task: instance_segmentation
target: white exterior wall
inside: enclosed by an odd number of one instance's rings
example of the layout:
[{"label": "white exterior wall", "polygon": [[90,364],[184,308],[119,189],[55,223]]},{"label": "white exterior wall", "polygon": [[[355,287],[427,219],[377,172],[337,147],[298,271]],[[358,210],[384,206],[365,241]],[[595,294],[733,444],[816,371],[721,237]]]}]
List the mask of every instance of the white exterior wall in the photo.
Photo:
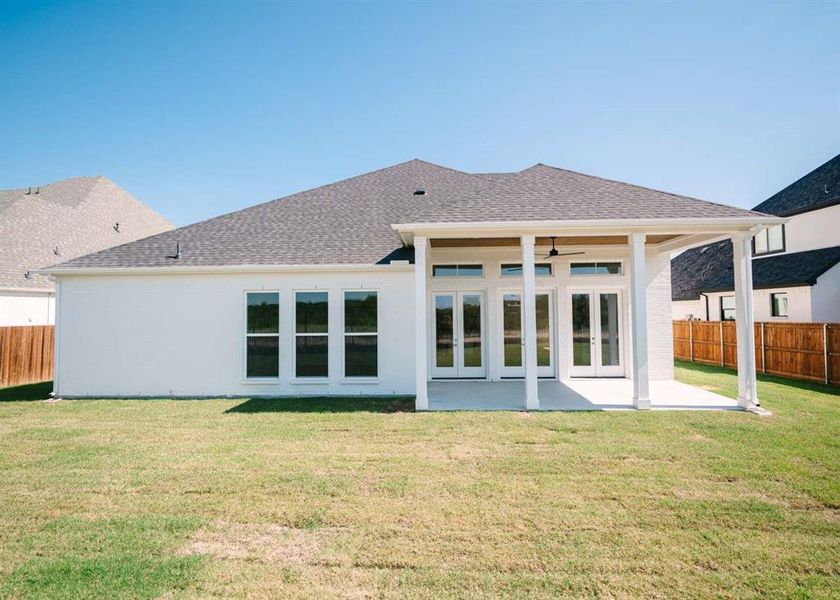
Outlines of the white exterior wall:
[{"label": "white exterior wall", "polygon": [[817,279],[817,285],[810,287],[811,303],[811,314],[815,322],[840,322],[840,264],[837,264]]},{"label": "white exterior wall", "polygon": [[836,246],[840,245],[840,205],[833,206],[792,216],[785,226],[785,252],[790,253]]},{"label": "white exterior wall", "polygon": [[681,301],[672,301],[671,306],[673,320],[679,320],[694,319],[705,320],[706,315],[705,308],[705,300],[701,297],[701,299]]},{"label": "white exterior wall", "polygon": [[[753,303],[754,317],[756,321],[799,322],[809,322],[817,319],[812,319],[811,298],[811,288],[807,286],[753,290]],[[771,317],[770,293],[787,293],[789,317]],[[709,320],[714,321],[720,320],[720,296],[734,296],[734,292],[719,292],[717,293],[709,293]],[[703,315],[702,311],[699,316]]]},{"label": "white exterior wall", "polygon": [[1,291],[0,296],[0,326],[49,325],[54,324],[55,308],[55,298],[53,292],[27,292]]},{"label": "white exterior wall", "polygon": [[[60,354],[56,393],[67,396],[196,396],[414,394],[414,326],[413,271],[405,269],[391,272],[339,272],[69,277],[62,278],[59,312],[58,346]],[[294,383],[292,375],[294,339],[292,322],[294,290],[329,290],[329,383]],[[379,377],[377,383],[356,383],[343,380],[343,290],[366,289],[378,291],[379,317]],[[245,291],[271,290],[280,292],[280,378],[274,383],[247,382],[244,375]]]},{"label": "white exterior wall", "polygon": [[649,379],[654,380],[673,379],[674,375],[673,342],[673,326],[670,318],[671,292],[671,281],[670,258],[668,253],[653,255],[648,255],[646,263],[647,285],[646,301],[647,305],[648,335]]},{"label": "white exterior wall", "polygon": [[[58,335],[57,394],[65,396],[230,396],[367,395],[413,394],[415,389],[414,278],[412,267],[389,271],[105,276],[66,276],[61,278]],[[553,307],[556,378],[567,379],[571,360],[570,294],[573,289],[590,288],[620,292],[621,300],[621,353],[627,377],[631,372],[628,248],[588,250],[584,256],[570,257],[575,260],[616,259],[624,261],[624,276],[569,276],[568,259],[555,260],[552,278],[537,277],[537,290],[551,290],[554,296]],[[498,379],[501,360],[501,293],[521,288],[521,279],[499,276],[500,262],[521,262],[518,249],[445,250],[432,248],[429,266],[442,262],[483,262],[485,278],[429,278],[429,310],[435,290],[480,290],[485,292],[485,342],[489,357],[487,378]],[[319,383],[295,381],[293,374],[294,331],[292,323],[294,292],[317,289],[330,291],[329,354],[329,382]],[[343,378],[343,290],[370,289],[378,291],[379,315],[379,376],[377,382],[359,382]],[[245,320],[244,291],[270,290],[280,292],[280,378],[270,383],[247,381],[244,375]],[[650,379],[673,379],[672,327],[667,307],[670,300],[670,271],[668,254],[648,256],[647,277]],[[538,248],[538,262],[545,249]]]}]

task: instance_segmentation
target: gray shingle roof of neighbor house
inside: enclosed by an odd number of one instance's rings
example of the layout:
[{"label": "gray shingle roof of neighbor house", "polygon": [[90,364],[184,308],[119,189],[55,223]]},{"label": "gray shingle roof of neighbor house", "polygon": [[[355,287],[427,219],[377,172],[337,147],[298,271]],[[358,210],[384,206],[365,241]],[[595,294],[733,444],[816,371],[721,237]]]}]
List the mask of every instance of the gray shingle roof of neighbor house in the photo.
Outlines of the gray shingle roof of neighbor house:
[{"label": "gray shingle roof of neighbor house", "polygon": [[27,272],[89,253],[172,229],[171,223],[108,179],[101,177],[76,177],[37,187],[0,190],[0,290],[51,290],[55,285],[40,274],[25,278]]},{"label": "gray shingle roof of neighbor house", "polygon": [[[732,251],[731,242],[727,240],[687,250],[672,260],[672,300],[676,301],[697,299],[701,292],[732,290],[734,283],[730,283],[728,288],[715,287],[722,285],[718,274],[730,269],[729,281],[732,281]],[[840,203],[840,155],[838,155],[756,206],[753,210],[779,216],[789,216],[834,205]],[[767,286],[760,280],[754,268],[754,287]],[[806,273],[807,267],[795,268],[791,275]],[[816,255],[799,253],[802,260],[812,260]],[[814,268],[820,268],[818,263]]]},{"label": "gray shingle roof of neighbor house", "polygon": [[[754,212],[577,173],[540,164],[516,173],[471,174],[419,160],[413,160],[299,193],[63,263],[53,269],[165,267],[255,265],[382,264],[395,259],[412,259],[413,249],[404,247],[392,224],[446,222],[578,220],[603,219],[737,218],[763,216]],[[172,260],[176,245],[180,244],[181,258]]]},{"label": "gray shingle roof of neighbor house", "polygon": [[840,203],[840,154],[825,163],[756,206],[753,210],[780,216],[788,216],[833,205]]},{"label": "gray shingle roof of neighbor house", "polygon": [[[761,289],[807,285],[816,285],[818,277],[840,262],[840,246],[756,258],[753,262],[753,289]],[[706,293],[711,292],[727,292],[735,289],[734,268],[732,261],[732,242],[724,241],[712,245],[709,252],[713,254],[707,259],[710,266],[703,270],[704,275],[699,291]],[[673,300],[693,300],[699,296],[696,287],[687,289],[682,287],[672,289]],[[687,278],[680,277],[675,280],[680,286]]]}]

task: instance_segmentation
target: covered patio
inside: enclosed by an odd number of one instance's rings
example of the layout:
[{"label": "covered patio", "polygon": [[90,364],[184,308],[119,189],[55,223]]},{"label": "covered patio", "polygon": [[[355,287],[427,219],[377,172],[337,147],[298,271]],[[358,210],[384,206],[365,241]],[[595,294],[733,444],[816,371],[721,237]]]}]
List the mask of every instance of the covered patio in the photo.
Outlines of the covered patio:
[{"label": "covered patio", "polygon": [[[624,410],[635,410],[633,382],[626,378],[583,378],[559,381],[547,380],[538,382],[539,410],[554,411]],[[429,411],[485,410],[504,410],[515,411],[526,410],[526,384],[524,380],[494,381],[432,381],[428,383]],[[742,410],[737,401],[697,387],[671,380],[650,382],[650,410]]]}]

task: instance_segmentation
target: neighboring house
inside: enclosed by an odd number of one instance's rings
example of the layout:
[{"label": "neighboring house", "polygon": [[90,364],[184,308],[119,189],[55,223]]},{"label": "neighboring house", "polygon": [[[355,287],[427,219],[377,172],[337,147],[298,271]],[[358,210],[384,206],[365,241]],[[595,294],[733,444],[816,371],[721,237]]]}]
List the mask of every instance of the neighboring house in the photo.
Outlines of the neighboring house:
[{"label": "neighboring house", "polygon": [[[737,240],[740,296],[751,294],[744,255],[752,235],[761,228],[784,221],[776,217],[564,170],[540,164],[515,173],[473,174],[414,160],[72,260],[46,270],[58,283],[55,393],[62,396],[146,396],[415,395],[418,410],[429,409],[429,379],[524,380],[524,407],[538,409],[546,385],[574,378],[625,378],[636,408],[650,407],[650,382],[673,380],[670,261],[672,251],[726,234]],[[745,409],[756,404],[753,335],[747,310],[738,323],[740,347],[744,354],[739,403]],[[478,407],[489,406],[487,396],[474,398]]]},{"label": "neighboring house", "polygon": [[[788,218],[787,223],[773,226],[756,235],[753,246],[754,315],[758,321],[840,322],[840,154],[757,206],[752,210]],[[672,313],[674,319],[726,320],[735,318],[731,241],[725,240],[689,250],[674,258],[672,262]]]},{"label": "neighboring house", "polygon": [[0,191],[0,326],[53,324],[54,320],[54,283],[42,275],[31,275],[30,271],[106,248],[172,229],[172,224],[105,177],[76,177],[43,186]]}]

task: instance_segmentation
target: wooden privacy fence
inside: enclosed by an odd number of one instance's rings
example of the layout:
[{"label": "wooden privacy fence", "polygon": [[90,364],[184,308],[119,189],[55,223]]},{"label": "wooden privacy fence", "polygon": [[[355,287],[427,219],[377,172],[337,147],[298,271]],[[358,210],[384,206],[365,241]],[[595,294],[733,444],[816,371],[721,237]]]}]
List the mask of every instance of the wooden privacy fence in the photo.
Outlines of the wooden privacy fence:
[{"label": "wooden privacy fence", "polygon": [[0,387],[11,386],[50,380],[53,376],[54,356],[54,326],[22,326],[0,327]]},{"label": "wooden privacy fence", "polygon": [[[788,323],[762,322],[755,324],[756,369],[760,372],[785,377],[840,385],[840,323]],[[734,321],[673,321],[674,358],[701,363],[718,365],[726,367],[737,367],[736,330]]]}]

